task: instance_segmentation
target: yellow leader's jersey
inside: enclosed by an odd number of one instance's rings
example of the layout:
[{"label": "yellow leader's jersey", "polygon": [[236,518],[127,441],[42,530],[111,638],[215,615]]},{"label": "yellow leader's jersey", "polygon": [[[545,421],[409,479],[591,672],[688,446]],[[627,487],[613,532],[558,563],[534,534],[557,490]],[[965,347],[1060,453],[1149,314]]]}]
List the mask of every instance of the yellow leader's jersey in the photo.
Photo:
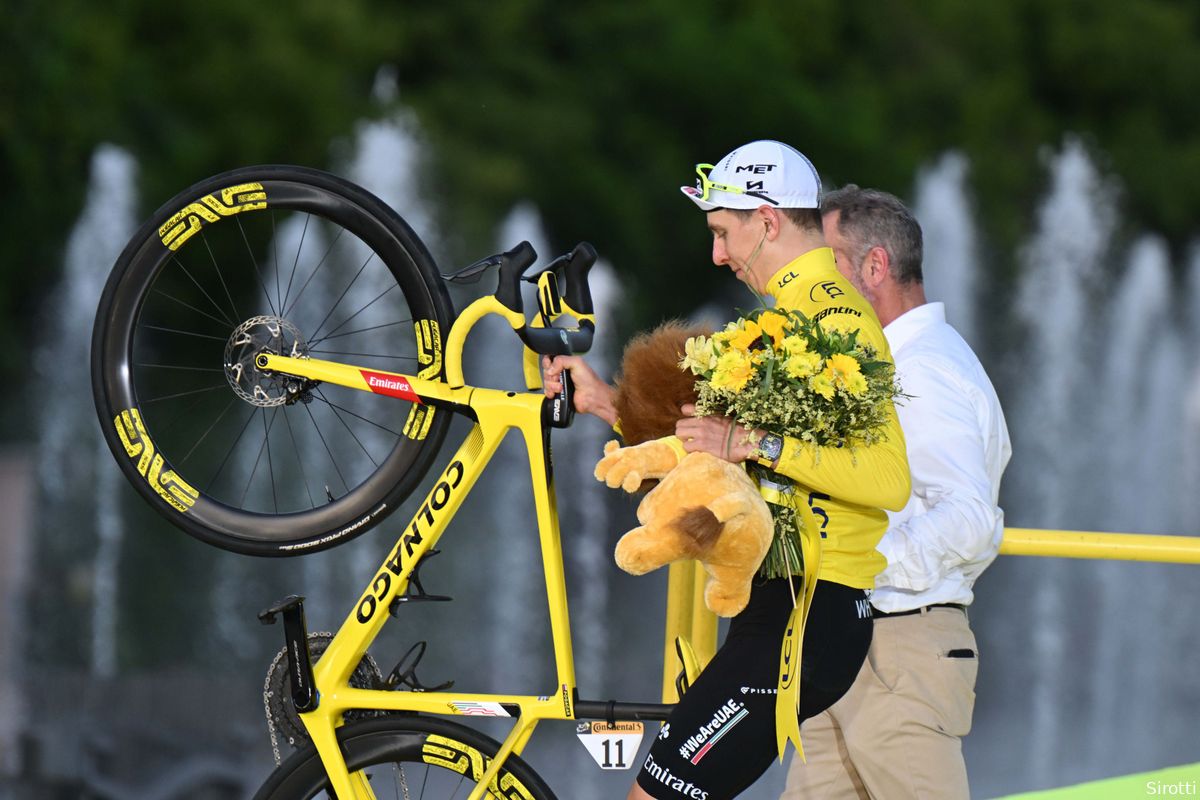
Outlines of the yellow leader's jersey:
[{"label": "yellow leader's jersey", "polygon": [[[870,446],[854,448],[818,447],[787,436],[775,471],[795,481],[801,502],[808,503],[820,528],[822,551],[817,578],[857,588],[873,589],[875,576],[887,566],[885,557],[875,549],[889,524],[884,509],[901,510],[910,498],[911,482],[904,439],[894,407],[890,404],[883,440]],[[814,320],[841,319],[859,329],[858,341],[873,346],[880,360],[893,361],[886,338],[871,306],[837,270],[832,250],[826,247],[807,252],[784,267],[768,282],[767,291],[781,309],[797,310]]]}]

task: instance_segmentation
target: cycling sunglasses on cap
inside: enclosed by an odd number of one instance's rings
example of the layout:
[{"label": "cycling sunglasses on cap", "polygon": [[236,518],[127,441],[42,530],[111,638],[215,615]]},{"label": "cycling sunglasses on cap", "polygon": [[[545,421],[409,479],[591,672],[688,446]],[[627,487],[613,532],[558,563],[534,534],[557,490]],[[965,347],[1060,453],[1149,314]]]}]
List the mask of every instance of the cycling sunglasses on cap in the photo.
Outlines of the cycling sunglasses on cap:
[{"label": "cycling sunglasses on cap", "polygon": [[714,190],[735,194],[742,194],[762,200],[774,205],[779,205],[779,203],[762,192],[752,191],[732,185],[713,182],[709,177],[708,173],[715,168],[713,164],[701,163],[696,165],[696,172],[698,176],[697,187],[699,194],[699,199],[703,201],[709,201],[710,192]]}]

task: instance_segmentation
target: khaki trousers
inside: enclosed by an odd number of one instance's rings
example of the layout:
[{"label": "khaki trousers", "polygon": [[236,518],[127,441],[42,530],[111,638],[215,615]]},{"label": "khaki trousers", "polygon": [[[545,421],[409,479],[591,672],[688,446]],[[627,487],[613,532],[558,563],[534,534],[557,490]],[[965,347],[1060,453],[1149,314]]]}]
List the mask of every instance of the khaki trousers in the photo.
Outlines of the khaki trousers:
[{"label": "khaki trousers", "polygon": [[873,638],[868,657],[849,692],[824,713],[803,722],[801,733],[807,764],[794,754],[781,800],[848,798],[867,800],[898,800],[940,798],[959,800],[970,798],[960,739],[970,731],[978,664],[976,641],[963,610],[951,608],[929,608],[915,615],[875,619]]}]

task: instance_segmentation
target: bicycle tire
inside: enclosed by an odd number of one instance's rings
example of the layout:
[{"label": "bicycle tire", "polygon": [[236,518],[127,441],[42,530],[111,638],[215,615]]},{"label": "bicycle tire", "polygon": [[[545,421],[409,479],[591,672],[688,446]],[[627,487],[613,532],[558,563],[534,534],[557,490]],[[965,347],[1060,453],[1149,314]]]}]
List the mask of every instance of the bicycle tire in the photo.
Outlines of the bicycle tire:
[{"label": "bicycle tire", "polygon": [[[446,720],[430,717],[408,716],[349,723],[338,730],[338,738],[349,769],[353,772],[366,770],[377,797],[392,796],[426,800],[447,800],[467,797],[500,747],[495,740],[471,728]],[[323,792],[332,797],[324,769],[314,747],[310,744],[282,762],[255,795],[253,800],[310,800]],[[491,789],[492,796],[506,800],[555,800],[555,795],[536,772],[518,756],[512,755],[506,761]],[[378,791],[380,784],[393,785],[402,790],[389,794]],[[391,771],[371,770],[385,765],[393,766]]]},{"label": "bicycle tire", "polygon": [[269,557],[325,550],[366,532],[402,503],[428,471],[448,429],[448,413],[420,403],[328,385],[302,384],[257,372],[252,354],[264,350],[344,361],[360,367],[440,379],[444,376],[440,345],[454,314],[446,288],[423,242],[394,210],[358,185],[319,170],[290,166],[256,166],[231,171],[194,184],[161,207],[132,237],[113,268],[101,298],[93,331],[91,361],[93,394],[105,438],[124,475],[157,511],[188,534],[225,550]]}]

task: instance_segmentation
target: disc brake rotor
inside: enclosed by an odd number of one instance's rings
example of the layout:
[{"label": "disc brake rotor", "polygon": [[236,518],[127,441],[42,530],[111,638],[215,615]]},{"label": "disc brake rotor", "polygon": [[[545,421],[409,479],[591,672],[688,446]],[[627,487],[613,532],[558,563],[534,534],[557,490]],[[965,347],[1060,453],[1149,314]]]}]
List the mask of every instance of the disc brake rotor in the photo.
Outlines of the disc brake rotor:
[{"label": "disc brake rotor", "polygon": [[255,316],[245,321],[234,330],[226,345],[224,353],[224,369],[227,380],[235,393],[249,404],[262,407],[275,407],[294,401],[300,389],[294,378],[261,372],[255,364],[255,357],[262,353],[295,357],[307,354],[307,344],[298,328],[287,320],[276,316]]}]

